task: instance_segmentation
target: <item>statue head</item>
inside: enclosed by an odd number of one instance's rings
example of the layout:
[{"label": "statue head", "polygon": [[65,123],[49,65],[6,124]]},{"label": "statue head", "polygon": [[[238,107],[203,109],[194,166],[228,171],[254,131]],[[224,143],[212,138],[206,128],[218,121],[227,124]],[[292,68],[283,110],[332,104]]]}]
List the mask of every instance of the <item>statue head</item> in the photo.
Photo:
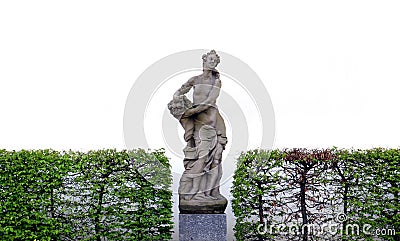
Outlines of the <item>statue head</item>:
[{"label": "statue head", "polygon": [[220,58],[218,54],[217,54],[215,50],[211,50],[211,51],[205,54],[204,53],[202,57],[203,61],[203,69],[214,70],[219,63],[220,62]]}]

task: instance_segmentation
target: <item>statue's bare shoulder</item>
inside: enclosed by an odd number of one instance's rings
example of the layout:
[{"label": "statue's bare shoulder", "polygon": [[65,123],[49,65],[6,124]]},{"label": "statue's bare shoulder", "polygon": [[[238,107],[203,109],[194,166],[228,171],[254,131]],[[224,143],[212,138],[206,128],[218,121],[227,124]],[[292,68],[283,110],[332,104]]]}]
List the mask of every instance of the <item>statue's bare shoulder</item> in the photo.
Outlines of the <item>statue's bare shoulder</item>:
[{"label": "statue's bare shoulder", "polygon": [[202,75],[200,74],[201,75],[194,76],[189,79],[189,81],[193,81],[193,85],[197,85],[202,83],[201,82]]}]

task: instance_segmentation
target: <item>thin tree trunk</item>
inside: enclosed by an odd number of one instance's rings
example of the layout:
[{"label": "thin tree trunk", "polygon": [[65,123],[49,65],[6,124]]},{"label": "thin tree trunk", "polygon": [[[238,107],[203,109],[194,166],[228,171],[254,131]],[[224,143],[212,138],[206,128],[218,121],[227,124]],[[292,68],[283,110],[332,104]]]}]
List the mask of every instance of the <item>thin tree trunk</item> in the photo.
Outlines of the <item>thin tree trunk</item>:
[{"label": "thin tree trunk", "polygon": [[[265,225],[264,220],[263,209],[263,205],[262,194],[259,194],[258,197],[258,204],[259,214],[259,218],[260,224],[261,224]],[[258,182],[257,184],[258,190],[261,190],[262,187],[261,182]],[[259,241],[263,241],[263,239],[261,235],[259,237]]]},{"label": "thin tree trunk", "polygon": [[306,172],[304,169],[302,174],[301,172],[300,189],[300,200],[302,219],[302,231],[305,231],[303,232],[302,233],[302,239],[303,241],[307,241],[308,239],[308,227],[306,226],[304,226],[308,224],[307,214],[306,203]]},{"label": "thin tree trunk", "polygon": [[[345,186],[343,198],[343,204],[344,204],[343,208],[343,212],[346,216],[347,217],[348,198],[348,195],[349,185],[346,180]],[[347,224],[347,220],[345,220],[342,224],[342,230],[345,231],[346,229]],[[342,238],[342,240],[347,240],[346,235],[346,233],[343,233]]]},{"label": "thin tree trunk", "polygon": [[101,241],[100,232],[100,218],[103,200],[104,191],[105,187],[104,183],[103,185],[101,185],[99,196],[98,204],[97,206],[95,218],[95,229],[96,239],[97,241]]}]

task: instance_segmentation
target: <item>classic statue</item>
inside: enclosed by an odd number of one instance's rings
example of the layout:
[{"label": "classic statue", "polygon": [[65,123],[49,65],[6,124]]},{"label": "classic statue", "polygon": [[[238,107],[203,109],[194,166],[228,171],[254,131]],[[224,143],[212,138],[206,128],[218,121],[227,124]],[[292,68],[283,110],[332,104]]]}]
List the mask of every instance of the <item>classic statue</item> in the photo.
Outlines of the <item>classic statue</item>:
[{"label": "classic statue", "polygon": [[[203,73],[197,76],[192,77],[177,90],[168,105],[171,114],[178,119],[185,131],[184,136],[187,145],[183,150],[185,157],[183,161],[185,169],[180,180],[179,187],[179,207],[181,213],[224,213],[227,203],[226,198],[221,195],[219,189],[220,182],[222,175],[222,168],[221,163],[223,151],[227,142],[225,123],[219,112],[216,101],[220,93],[221,83],[219,73],[216,68],[220,61],[219,55],[213,50],[202,56],[203,62]],[[191,88],[193,88],[193,104],[185,95]]]}]

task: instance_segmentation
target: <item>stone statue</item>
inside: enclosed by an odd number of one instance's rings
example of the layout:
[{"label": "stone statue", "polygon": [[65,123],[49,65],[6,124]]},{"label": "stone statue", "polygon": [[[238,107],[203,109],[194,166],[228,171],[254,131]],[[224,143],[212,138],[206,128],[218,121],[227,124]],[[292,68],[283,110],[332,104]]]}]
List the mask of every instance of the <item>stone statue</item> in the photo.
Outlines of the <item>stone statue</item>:
[{"label": "stone statue", "polygon": [[[225,123],[219,112],[216,102],[220,92],[221,84],[219,73],[216,68],[220,61],[219,55],[213,50],[202,56],[203,62],[203,73],[197,76],[192,77],[177,90],[168,105],[171,114],[178,119],[185,131],[184,136],[187,145],[183,150],[185,157],[183,161],[185,169],[180,180],[179,187],[179,208],[181,213],[224,213],[227,203],[226,198],[221,195],[219,189],[220,182],[222,175],[222,168],[221,163],[223,151],[227,142]],[[185,95],[191,88],[193,88],[193,104]]]}]

